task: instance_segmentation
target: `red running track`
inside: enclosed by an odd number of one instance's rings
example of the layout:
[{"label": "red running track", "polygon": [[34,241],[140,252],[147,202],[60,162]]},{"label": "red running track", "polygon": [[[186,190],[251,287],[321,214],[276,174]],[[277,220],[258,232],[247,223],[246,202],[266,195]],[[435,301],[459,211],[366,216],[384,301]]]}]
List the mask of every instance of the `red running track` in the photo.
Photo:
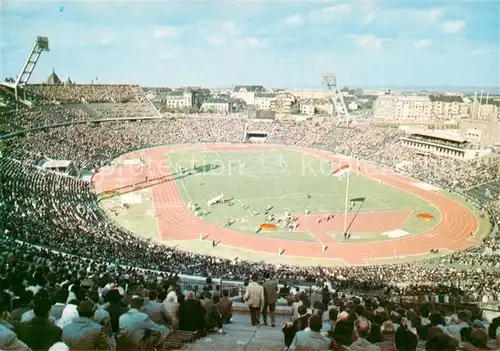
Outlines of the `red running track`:
[{"label": "red running track", "polygon": [[[441,221],[432,229],[423,234],[393,239],[387,241],[362,243],[329,241],[327,250],[322,252],[322,242],[302,242],[260,237],[224,228],[195,217],[181,197],[176,182],[172,179],[151,186],[157,217],[160,236],[161,240],[189,240],[198,239],[201,233],[208,236],[208,240],[220,241],[223,245],[270,254],[276,254],[280,248],[285,250],[285,255],[315,258],[334,258],[344,260],[347,264],[354,265],[366,264],[365,258],[375,259],[392,258],[396,255],[401,256],[424,254],[435,248],[456,251],[474,246],[474,242],[469,240],[471,235],[478,227],[477,219],[473,213],[459,203],[435,192],[426,191],[411,184],[419,181],[394,173],[387,169],[383,169],[353,160],[349,160],[350,166],[358,168],[358,172],[372,179],[419,197],[433,204],[441,213]],[[149,179],[167,177],[172,173],[165,164],[165,153],[200,147],[190,146],[163,147],[144,150],[129,154],[126,158],[138,158],[137,153],[142,152],[150,159],[150,168],[146,171]],[[94,178],[95,188],[101,191],[115,187],[117,178],[109,172],[102,176],[100,171]],[[347,161],[319,150],[291,147],[296,151],[312,155],[338,163]],[[203,147],[208,150],[212,148],[222,151],[235,151],[252,150],[252,145],[207,145]],[[133,180],[145,178],[143,174]],[[262,150],[263,146],[259,145],[255,147]],[[284,147],[273,145],[273,148]]]}]

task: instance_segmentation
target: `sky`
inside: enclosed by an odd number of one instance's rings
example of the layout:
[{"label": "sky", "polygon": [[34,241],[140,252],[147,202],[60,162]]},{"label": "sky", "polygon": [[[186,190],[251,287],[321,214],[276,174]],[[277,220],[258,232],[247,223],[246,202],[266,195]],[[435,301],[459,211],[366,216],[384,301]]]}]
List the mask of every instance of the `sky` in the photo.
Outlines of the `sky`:
[{"label": "sky", "polygon": [[69,76],[75,83],[131,83],[146,86],[186,86],[227,87],[240,84],[255,84],[279,88],[321,88],[323,72],[335,73],[339,86],[360,87],[398,87],[475,86],[500,88],[500,2],[472,0],[468,2],[454,1],[288,1],[276,0],[230,1],[106,0],[52,1],[44,0],[3,0],[1,11],[0,74],[2,78],[15,77],[20,71],[38,36],[48,36],[51,50],[43,53],[31,78],[30,83],[43,82],[53,70],[65,81]]}]

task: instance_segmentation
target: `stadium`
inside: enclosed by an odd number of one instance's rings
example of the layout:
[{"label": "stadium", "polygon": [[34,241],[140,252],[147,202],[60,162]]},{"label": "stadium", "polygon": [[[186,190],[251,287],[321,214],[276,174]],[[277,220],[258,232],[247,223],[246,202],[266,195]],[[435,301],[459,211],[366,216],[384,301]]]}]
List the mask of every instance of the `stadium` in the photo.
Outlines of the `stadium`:
[{"label": "stadium", "polygon": [[[497,224],[500,213],[500,158],[496,156],[463,160],[422,154],[404,145],[405,131],[356,120],[348,123],[338,115],[297,121],[265,120],[239,115],[164,113],[151,101],[145,89],[135,85],[63,84],[57,81],[53,84],[5,84],[0,88],[2,97],[0,177],[0,212],[3,288],[17,294],[23,279],[29,287],[69,287],[83,312],[85,296],[92,297],[90,285],[100,287],[96,303],[112,290],[130,301],[151,291],[160,292],[159,302],[168,300],[168,295],[187,291],[186,302],[198,288],[210,300],[212,284],[229,290],[235,309],[244,305],[245,289],[264,277],[271,277],[283,287],[296,287],[300,294],[280,293],[283,305],[276,309],[285,316],[298,302],[328,315],[321,296],[333,294],[327,301],[349,320],[355,312],[361,316],[369,309],[374,325],[416,318],[427,308],[457,310],[462,321],[485,318],[483,313],[499,302],[500,281]],[[180,321],[181,328],[170,320],[168,337],[160,332],[162,348],[175,348],[206,334],[205,328],[189,324],[185,313],[171,317]],[[2,297],[2,312],[13,310],[8,294]],[[19,299],[35,305],[40,299],[21,293]],[[146,349],[160,348],[149,339]],[[118,337],[120,331],[114,329],[111,337]]]}]

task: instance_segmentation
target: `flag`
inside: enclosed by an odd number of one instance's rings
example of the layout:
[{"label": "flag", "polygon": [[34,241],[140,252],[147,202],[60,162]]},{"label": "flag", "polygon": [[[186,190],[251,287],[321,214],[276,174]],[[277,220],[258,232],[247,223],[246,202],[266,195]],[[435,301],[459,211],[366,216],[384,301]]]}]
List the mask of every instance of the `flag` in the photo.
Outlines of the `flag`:
[{"label": "flag", "polygon": [[364,197],[360,197],[358,198],[354,198],[349,201],[353,202],[364,202],[366,198]]},{"label": "flag", "polygon": [[348,164],[341,166],[332,172],[332,175],[336,177],[340,177],[346,174],[350,171],[350,168]]}]

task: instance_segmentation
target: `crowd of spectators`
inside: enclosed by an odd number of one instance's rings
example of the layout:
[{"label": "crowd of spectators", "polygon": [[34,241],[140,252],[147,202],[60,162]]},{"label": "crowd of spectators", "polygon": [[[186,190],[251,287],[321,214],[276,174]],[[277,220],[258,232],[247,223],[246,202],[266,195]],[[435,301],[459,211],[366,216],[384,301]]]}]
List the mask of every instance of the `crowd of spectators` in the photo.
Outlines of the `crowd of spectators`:
[{"label": "crowd of spectators", "polygon": [[[311,267],[279,266],[193,254],[142,240],[118,227],[102,213],[87,182],[33,166],[38,157],[72,160],[78,168],[92,170],[107,164],[116,156],[130,150],[156,145],[209,142],[240,143],[246,122],[235,118],[175,118],[170,119],[77,124],[33,132],[7,139],[0,157],[0,247],[2,251],[0,270],[2,290],[9,292],[0,299],[2,310],[20,318],[24,315],[15,309],[22,308],[26,312],[30,303],[36,308],[33,316],[47,320],[49,300],[72,305],[72,316],[89,319],[82,321],[74,320],[62,327],[61,340],[71,345],[72,337],[65,338],[64,327],[73,323],[100,324],[103,320],[95,316],[110,291],[119,291],[108,284],[129,285],[130,294],[119,293],[127,305],[138,311],[144,303],[145,288],[156,292],[160,300],[166,301],[169,289],[172,285],[172,272],[206,277],[213,276],[234,280],[243,280],[263,269],[282,281],[309,281],[320,285],[326,282],[337,289],[360,292],[381,291],[389,295],[419,295],[445,294],[461,298],[465,295],[471,300],[499,300],[500,278],[497,268],[500,261],[497,238],[487,239],[484,246],[445,256],[433,268],[418,263],[356,267]],[[500,174],[500,160],[494,157],[468,161],[419,156],[396,143],[402,132],[392,129],[371,128],[367,129],[339,128],[333,123],[303,122],[295,124],[266,123],[270,141],[291,145],[316,147],[343,154],[352,155],[392,167],[402,166],[404,171],[414,176],[453,188],[466,189],[481,181],[498,179]],[[86,121],[86,111],[72,108],[69,115],[64,107],[49,108],[33,109],[18,115],[12,112],[5,124],[12,130],[73,120]],[[344,302],[344,319],[352,322],[349,327],[343,322],[338,325],[361,338],[358,322],[358,314],[375,324],[373,307],[364,309],[373,314],[353,313],[352,302]],[[122,327],[116,319],[110,331],[98,333],[100,342],[115,343]],[[166,330],[159,328],[150,342],[159,345],[165,340]],[[69,288],[74,303],[56,298]],[[446,263],[462,263],[476,268],[461,270],[451,267]],[[222,330],[219,319],[212,318],[211,328]],[[176,303],[182,303],[184,296],[176,289]],[[50,96],[50,89],[41,87],[37,92]],[[97,87],[84,95],[102,94]],[[165,322],[171,329],[176,317]],[[408,323],[408,331],[419,326]],[[26,288],[34,293],[29,296],[23,292]],[[193,293],[188,293],[186,299],[193,300]],[[251,128],[262,128],[258,122]],[[5,326],[10,321],[3,317]],[[335,340],[335,327],[331,335]],[[207,329],[189,326],[184,328]],[[387,321],[379,319],[380,325]]]},{"label": "crowd of spectators", "polygon": [[78,85],[71,84],[59,85],[37,84],[35,85],[26,85],[27,92],[31,94],[52,102],[65,103],[85,103],[108,102],[119,102],[136,101],[138,95],[142,95],[139,86],[133,85],[102,85],[98,84]]}]

